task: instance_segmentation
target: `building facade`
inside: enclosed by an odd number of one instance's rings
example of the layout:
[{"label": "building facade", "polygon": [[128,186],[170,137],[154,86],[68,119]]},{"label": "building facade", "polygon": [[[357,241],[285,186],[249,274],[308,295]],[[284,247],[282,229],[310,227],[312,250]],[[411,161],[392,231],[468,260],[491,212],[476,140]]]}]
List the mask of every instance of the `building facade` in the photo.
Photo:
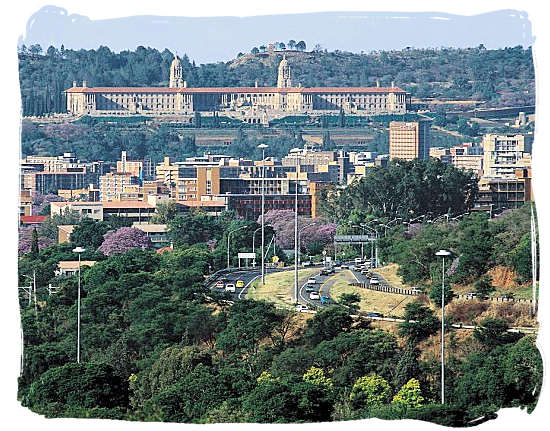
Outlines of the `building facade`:
[{"label": "building facade", "polygon": [[347,113],[354,113],[367,115],[380,114],[404,114],[410,104],[410,95],[400,88],[395,86],[385,87],[304,87],[292,85],[291,68],[284,56],[278,68],[277,87],[261,87],[256,84],[254,87],[229,87],[189,88],[183,78],[183,71],[179,58],[174,58],[170,68],[170,87],[88,87],[85,80],[81,87],[74,82],[72,88],[66,90],[67,100],[67,111],[74,115],[89,115],[93,116],[106,115],[181,115],[204,111],[238,111],[245,116],[253,112],[252,122],[265,123],[273,113],[308,113],[343,110]]},{"label": "building facade", "polygon": [[426,159],[429,157],[430,141],[430,134],[431,120],[421,120],[416,122],[411,122],[391,121],[389,127],[389,141],[390,159],[401,159],[410,161],[417,158]]}]

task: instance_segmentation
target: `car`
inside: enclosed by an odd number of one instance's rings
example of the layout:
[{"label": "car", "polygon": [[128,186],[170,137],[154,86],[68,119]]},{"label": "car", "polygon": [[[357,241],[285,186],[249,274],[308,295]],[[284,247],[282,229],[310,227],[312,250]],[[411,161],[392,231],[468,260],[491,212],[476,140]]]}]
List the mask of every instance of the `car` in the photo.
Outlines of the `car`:
[{"label": "car", "polygon": [[412,287],[411,290],[411,292],[415,294],[419,294],[423,293],[423,290],[421,288],[417,287]]},{"label": "car", "polygon": [[363,259],[361,258],[355,258],[354,261],[355,264],[358,265],[363,263]]},{"label": "car", "polygon": [[343,263],[340,265],[341,269],[349,269],[350,267],[347,263]]},{"label": "car", "polygon": [[245,284],[243,280],[238,280],[236,283],[236,287],[241,288],[245,286]]},{"label": "car", "polygon": [[233,283],[229,283],[225,284],[225,291],[230,292],[235,292],[236,290],[235,284]]},{"label": "car", "polygon": [[315,277],[310,277],[309,279],[308,277],[307,283],[310,284],[317,284],[317,281]]},{"label": "car", "polygon": [[305,287],[306,294],[307,293],[309,293],[317,290],[316,287],[309,285]]},{"label": "car", "polygon": [[323,276],[329,275],[330,273],[328,269],[323,269],[320,271],[320,275]]},{"label": "car", "polygon": [[323,295],[322,297],[321,295],[321,304],[331,304],[333,303],[332,299],[328,296]]},{"label": "car", "polygon": [[357,266],[352,264],[353,265],[349,265],[349,269],[352,270],[358,270],[358,267]]},{"label": "car", "polygon": [[364,268],[360,270],[361,274],[367,275],[369,272],[369,270],[365,268]]},{"label": "car", "polygon": [[379,285],[380,283],[378,279],[373,277],[373,278],[370,279],[370,285]]},{"label": "car", "polygon": [[327,269],[328,273],[331,274],[335,273],[335,271],[334,267],[330,267],[328,268]]},{"label": "car", "polygon": [[310,260],[311,261],[307,261],[303,262],[303,266],[306,267],[313,266],[313,262]]},{"label": "car", "polygon": [[295,306],[295,310],[299,312],[307,312],[309,310],[307,306],[302,304],[298,304]]},{"label": "car", "polygon": [[367,314],[367,317],[373,317],[382,318],[383,316],[383,314],[381,313],[375,312],[371,312]]},{"label": "car", "polygon": [[477,293],[475,292],[468,292],[465,297],[467,298],[465,299],[473,299],[477,297]]},{"label": "car", "polygon": [[511,293],[506,294],[502,295],[502,299],[505,300],[512,300],[514,299],[514,295]]},{"label": "car", "polygon": [[219,280],[215,283],[214,287],[216,288],[223,289],[225,284],[223,280]]},{"label": "car", "polygon": [[310,300],[320,300],[320,297],[319,292],[315,291],[311,291],[313,292],[310,292],[309,297]]},{"label": "car", "polygon": [[338,261],[334,261],[333,263],[333,267],[336,268],[340,268],[342,264],[342,262]]}]

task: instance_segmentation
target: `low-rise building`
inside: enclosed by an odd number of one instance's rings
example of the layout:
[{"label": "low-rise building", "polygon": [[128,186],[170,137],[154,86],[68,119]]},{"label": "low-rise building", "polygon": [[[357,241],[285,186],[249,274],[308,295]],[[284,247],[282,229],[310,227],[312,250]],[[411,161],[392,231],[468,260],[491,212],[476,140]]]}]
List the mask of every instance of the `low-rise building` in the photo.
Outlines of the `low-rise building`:
[{"label": "low-rise building", "polygon": [[82,267],[93,267],[97,261],[87,261],[85,260],[81,261],[75,260],[77,261],[62,261],[58,262],[57,269],[55,272],[56,275],[61,276],[71,276],[77,274],[79,270],[79,264],[82,271]]},{"label": "low-rise building", "polygon": [[71,241],[71,235],[75,227],[75,225],[58,225],[58,244],[60,244],[67,243]]}]

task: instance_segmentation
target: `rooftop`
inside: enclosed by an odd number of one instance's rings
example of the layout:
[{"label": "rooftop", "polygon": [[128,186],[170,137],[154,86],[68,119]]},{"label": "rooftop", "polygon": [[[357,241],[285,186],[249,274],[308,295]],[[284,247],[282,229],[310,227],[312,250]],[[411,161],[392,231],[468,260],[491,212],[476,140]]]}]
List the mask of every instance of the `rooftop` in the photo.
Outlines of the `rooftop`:
[{"label": "rooftop", "polygon": [[169,87],[73,87],[64,91],[67,93],[185,93],[189,94],[206,93],[391,93],[406,93],[406,91],[398,87],[292,87],[288,88],[268,87],[205,87],[191,88],[187,87],[183,88]]}]

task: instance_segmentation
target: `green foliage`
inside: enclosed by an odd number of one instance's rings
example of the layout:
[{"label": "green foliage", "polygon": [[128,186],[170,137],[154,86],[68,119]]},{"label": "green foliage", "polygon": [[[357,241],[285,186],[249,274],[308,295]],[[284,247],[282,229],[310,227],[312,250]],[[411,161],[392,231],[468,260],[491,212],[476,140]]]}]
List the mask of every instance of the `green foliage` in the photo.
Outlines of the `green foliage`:
[{"label": "green foliage", "polygon": [[324,369],[316,367],[311,367],[303,376],[303,381],[322,387],[329,389],[333,387],[333,384],[331,379],[325,376]]},{"label": "green foliage", "polygon": [[459,282],[464,282],[471,281],[479,277],[488,269],[488,265],[492,252],[494,239],[489,229],[489,222],[486,214],[475,214],[463,218],[459,227],[460,237],[458,243],[458,250],[460,254],[458,267],[454,276],[454,279]]},{"label": "green foliage", "polygon": [[393,397],[392,404],[394,404],[408,408],[416,408],[421,407],[424,401],[424,398],[421,394],[420,386],[419,381],[413,378],[403,385],[397,394]]},{"label": "green foliage", "polygon": [[341,307],[334,306],[320,310],[313,318],[308,320],[305,332],[305,336],[309,343],[314,346],[325,340],[330,340],[337,336],[339,333],[347,331],[351,327],[352,321],[348,311]]},{"label": "green foliage", "polygon": [[345,293],[341,294],[337,301],[344,306],[349,308],[351,312],[357,313],[355,312],[357,312],[359,308],[358,303],[360,302],[361,298],[359,294],[351,293],[352,294]]},{"label": "green foliage", "polygon": [[492,279],[489,275],[484,275],[474,282],[473,286],[475,290],[476,293],[481,297],[487,297],[490,293],[494,291],[494,287],[492,284]]},{"label": "green foliage", "polygon": [[389,385],[386,380],[375,374],[371,374],[373,375],[360,377],[353,386],[350,395],[350,399],[356,407],[376,407],[388,403],[391,396],[391,390]]},{"label": "green foliage", "polygon": [[108,222],[98,221],[89,218],[85,218],[76,225],[71,235],[71,242],[76,246],[80,246],[85,248],[89,247],[95,250],[103,243],[105,234],[112,229]]},{"label": "green foliage", "polygon": [[409,344],[413,347],[438,331],[440,323],[439,319],[435,316],[433,310],[426,306],[418,302],[410,302],[405,307],[405,312],[403,317],[405,321],[399,325],[399,335],[406,338]]},{"label": "green foliage", "polygon": [[57,403],[63,406],[91,408],[96,407],[109,408],[126,406],[128,402],[128,384],[113,374],[113,369],[108,365],[97,363],[71,363],[58,367],[52,368],[41,375],[40,379],[33,382],[24,403],[40,414],[49,405]]},{"label": "green foliage", "polygon": [[474,338],[478,340],[485,348],[491,350],[498,346],[514,342],[519,338],[517,334],[506,332],[509,328],[507,323],[503,319],[490,318],[488,317],[481,321],[474,331]]}]

